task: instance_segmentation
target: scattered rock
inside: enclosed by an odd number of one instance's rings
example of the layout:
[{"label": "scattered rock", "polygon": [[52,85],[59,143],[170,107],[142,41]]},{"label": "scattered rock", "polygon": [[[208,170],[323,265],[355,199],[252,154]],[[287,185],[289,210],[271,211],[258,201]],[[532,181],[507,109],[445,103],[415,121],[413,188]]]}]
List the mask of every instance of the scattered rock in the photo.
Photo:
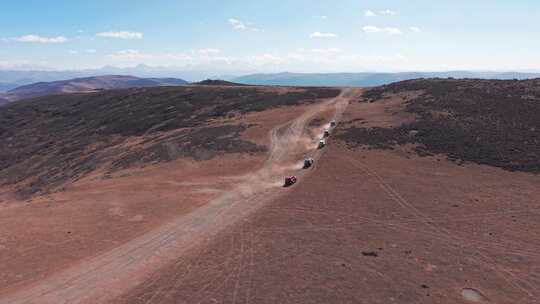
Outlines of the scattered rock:
[{"label": "scattered rock", "polygon": [[475,289],[471,288],[463,288],[461,292],[462,297],[466,300],[473,303],[484,303],[488,301],[488,299],[479,291]]},{"label": "scattered rock", "polygon": [[377,257],[378,255],[378,253],[374,251],[362,251],[362,255],[364,256]]},{"label": "scattered rock", "polygon": [[114,208],[110,208],[108,211],[111,216],[124,216],[124,212],[123,212],[122,208],[118,207],[112,207]]},{"label": "scattered rock", "polygon": [[130,222],[138,222],[142,221],[144,217],[142,216],[144,215],[136,215],[127,220]]},{"label": "scattered rock", "polygon": [[414,137],[420,132],[417,130],[410,130],[408,133],[409,137]]}]

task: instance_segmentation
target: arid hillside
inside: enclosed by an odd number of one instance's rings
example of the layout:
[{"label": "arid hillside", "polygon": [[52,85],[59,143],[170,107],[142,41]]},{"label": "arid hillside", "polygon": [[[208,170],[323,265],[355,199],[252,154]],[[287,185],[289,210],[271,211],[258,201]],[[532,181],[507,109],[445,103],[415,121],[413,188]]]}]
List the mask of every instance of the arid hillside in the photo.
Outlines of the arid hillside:
[{"label": "arid hillside", "polygon": [[49,82],[39,82],[17,87],[0,96],[4,99],[9,101],[13,101],[48,95],[72,93],[87,93],[102,90],[121,89],[141,87],[174,86],[188,84],[185,80],[173,78],[144,78],[122,75],[105,75],[103,76],[96,76]]},{"label": "arid hillside", "polygon": [[263,152],[265,148],[241,138],[239,134],[249,128],[248,124],[237,123],[211,124],[215,120],[226,119],[252,112],[258,112],[275,107],[308,103],[316,99],[337,96],[339,89],[301,89],[289,92],[272,91],[271,89],[231,87],[227,88],[189,87],[164,87],[109,91],[87,94],[49,96],[7,105],[0,112],[0,141],[7,144],[0,146],[0,186],[14,186],[20,198],[26,198],[37,193],[43,193],[60,188],[68,182],[72,182],[98,169],[107,174],[137,165],[174,160],[181,157],[190,157],[197,160],[210,159],[221,153],[248,152]]},{"label": "arid hillside", "polygon": [[219,86],[245,86],[245,84],[241,84],[223,80],[215,79],[208,79],[198,82],[192,84],[195,85],[200,85]]},{"label": "arid hillside", "polygon": [[[0,303],[34,302],[39,303],[77,302],[89,296],[98,297],[103,284],[111,285],[117,277],[130,278],[120,281],[131,286],[204,238],[201,233],[214,234],[261,205],[250,202],[252,198],[261,196],[260,190],[280,189],[283,176],[294,170],[322,127],[318,124],[307,126],[312,120],[325,121],[334,113],[335,98],[341,93],[339,89],[315,88],[288,88],[216,86],[182,86],[104,91],[95,93],[57,95],[15,102],[0,109],[0,156],[0,285]],[[114,274],[92,282],[92,274],[98,268]],[[64,289],[65,278],[80,287]],[[147,259],[158,252],[161,256],[155,264]],[[68,290],[77,292],[69,296],[57,294]],[[16,293],[10,298],[17,291],[31,294],[22,297]],[[267,192],[265,200],[272,198]],[[117,292],[125,288],[118,285]]]},{"label": "arid hillside", "polygon": [[357,127],[348,128],[340,137],[352,145],[365,145],[390,148],[394,145],[414,144],[417,152],[422,155],[443,154],[450,159],[459,162],[466,161],[499,167],[509,170],[540,173],[540,122],[538,118],[540,113],[540,79],[516,81],[432,79],[423,79],[396,83],[369,90],[364,95],[367,102],[379,102],[395,98],[402,98],[403,113],[414,116],[413,120],[392,128],[376,127],[364,128],[361,121],[356,123]]}]

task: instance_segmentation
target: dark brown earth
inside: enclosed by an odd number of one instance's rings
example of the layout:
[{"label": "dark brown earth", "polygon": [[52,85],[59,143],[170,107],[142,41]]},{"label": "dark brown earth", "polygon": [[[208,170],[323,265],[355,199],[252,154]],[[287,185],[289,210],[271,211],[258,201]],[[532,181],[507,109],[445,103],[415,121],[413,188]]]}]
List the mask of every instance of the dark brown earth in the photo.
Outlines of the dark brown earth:
[{"label": "dark brown earth", "polygon": [[207,79],[199,82],[193,83],[195,85],[200,85],[219,86],[249,86],[245,84],[241,84],[223,80],[215,79]]},{"label": "dark brown earth", "polygon": [[352,127],[339,136],[353,146],[364,145],[389,148],[394,144],[415,144],[417,152],[422,155],[445,154],[449,159],[457,161],[467,161],[504,168],[508,170],[540,173],[540,120],[537,116],[540,112],[540,79],[516,81],[436,79],[432,80],[421,79],[396,83],[367,91],[360,102],[376,102],[400,93],[418,92],[418,95],[406,101],[404,111],[415,115],[417,120],[392,128],[372,128]]},{"label": "dark brown earth", "polygon": [[340,90],[318,88],[297,90],[283,93],[254,87],[184,87],[140,88],[125,90],[108,91],[96,93],[49,96],[10,104],[0,109],[0,141],[4,143],[0,148],[0,186],[15,185],[20,198],[28,198],[37,193],[45,193],[60,189],[67,183],[77,180],[98,169],[111,173],[137,165],[174,160],[181,157],[189,157],[200,160],[213,158],[222,153],[263,153],[265,148],[240,138],[240,134],[250,126],[245,124],[226,124],[212,125],[212,119],[230,118],[247,113],[262,111],[274,107],[307,104],[317,99],[336,96]]}]

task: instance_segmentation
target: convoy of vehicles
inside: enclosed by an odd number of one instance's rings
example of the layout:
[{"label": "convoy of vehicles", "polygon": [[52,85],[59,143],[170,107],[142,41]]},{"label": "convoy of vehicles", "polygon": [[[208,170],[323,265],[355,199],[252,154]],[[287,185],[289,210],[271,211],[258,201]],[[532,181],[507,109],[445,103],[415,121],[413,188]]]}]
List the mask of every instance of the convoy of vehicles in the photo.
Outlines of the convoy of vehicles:
[{"label": "convoy of vehicles", "polygon": [[[317,147],[317,149],[321,149],[325,147],[326,146],[326,142],[325,138],[328,138],[330,135],[330,129],[324,129],[322,136],[322,137],[319,141]],[[294,175],[290,175],[285,177],[284,187],[289,187],[293,185],[297,182],[298,178]],[[314,159],[310,157],[304,159],[304,162],[302,167],[303,169],[307,169],[313,166],[314,164]],[[335,127],[337,123],[335,119],[333,119],[330,123],[331,128]]]}]

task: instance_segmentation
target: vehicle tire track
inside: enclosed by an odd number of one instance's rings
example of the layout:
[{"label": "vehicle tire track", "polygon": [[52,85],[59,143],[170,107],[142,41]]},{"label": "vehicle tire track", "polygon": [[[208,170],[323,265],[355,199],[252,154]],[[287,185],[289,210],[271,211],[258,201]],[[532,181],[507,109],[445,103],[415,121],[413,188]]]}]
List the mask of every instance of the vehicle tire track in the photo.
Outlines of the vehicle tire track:
[{"label": "vehicle tire track", "polygon": [[529,283],[519,279],[512,273],[507,270],[497,267],[495,261],[490,257],[481,252],[472,244],[463,238],[457,236],[445,228],[439,228],[432,224],[430,217],[422,213],[401,196],[396,190],[389,185],[385,183],[383,179],[374,171],[361,161],[348,156],[341,156],[346,159],[353,165],[357,166],[377,181],[377,184],[395,201],[406,210],[435,231],[440,237],[446,237],[449,241],[467,246],[483,259],[476,258],[476,262],[480,265],[484,265],[486,268],[491,269],[509,284],[522,291],[529,297],[533,297],[537,296],[532,291],[540,293],[539,289]]},{"label": "vehicle tire track", "polygon": [[331,100],[310,106],[307,111],[288,124],[273,129],[270,133],[271,145],[268,159],[258,171],[246,177],[247,188],[241,181],[239,186],[187,215],[178,218],[111,250],[63,271],[52,275],[44,279],[10,294],[0,297],[0,303],[19,304],[58,303],[101,303],[113,299],[145,281],[149,274],[173,261],[215,234],[250,214],[278,195],[272,191],[272,181],[282,176],[283,170],[278,168],[292,159],[298,150],[297,143],[304,135],[308,123],[315,115],[334,107],[338,116],[346,106],[351,95],[351,90],[344,90],[339,96]]}]

